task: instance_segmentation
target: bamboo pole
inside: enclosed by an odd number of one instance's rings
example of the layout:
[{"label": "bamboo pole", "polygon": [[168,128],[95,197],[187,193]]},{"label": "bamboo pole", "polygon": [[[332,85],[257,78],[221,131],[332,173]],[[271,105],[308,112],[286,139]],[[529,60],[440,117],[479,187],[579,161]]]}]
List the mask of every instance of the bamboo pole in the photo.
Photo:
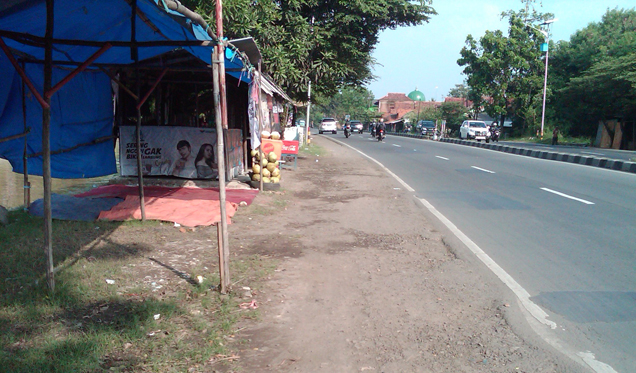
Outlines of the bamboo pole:
[{"label": "bamboo pole", "polygon": [[[28,174],[27,141],[27,135],[29,131],[27,124],[26,95],[26,88],[24,80],[22,82],[22,103],[23,119],[24,133],[23,162],[23,210],[26,211],[28,210],[30,203],[30,184]],[[22,67],[24,70],[24,62]]]},{"label": "bamboo pole", "polygon": [[[46,256],[46,276],[49,289],[54,293],[55,287],[52,237],[51,182],[50,133],[51,110],[50,105],[51,101],[50,97],[44,97],[43,99],[46,105],[43,105],[42,143],[43,157],[42,169],[44,194],[43,198],[44,210],[44,249]],[[54,25],[54,0],[46,0],[46,13],[45,50],[44,80],[43,91],[46,92],[52,87],[52,52],[53,46],[52,42]]]},{"label": "bamboo pole", "polygon": [[[219,180],[219,192],[220,206],[221,222],[217,224],[217,235],[219,262],[220,288],[220,292],[225,295],[228,291],[229,283],[229,269],[227,268],[229,264],[227,256],[226,257],[224,234],[222,225],[226,220],[224,175],[223,132],[219,80],[219,57],[218,49],[214,48],[212,56],[213,82],[213,96],[215,108],[215,124],[217,135],[217,153]],[[220,194],[222,189],[223,195]],[[220,187],[223,183],[223,188]]]},{"label": "bamboo pole", "polygon": [[218,103],[219,115],[221,120],[216,122],[217,134],[217,144],[219,184],[219,195],[221,219],[220,225],[217,229],[219,234],[220,251],[222,247],[224,264],[223,269],[223,276],[221,279],[221,291],[224,295],[229,289],[230,283],[229,260],[229,242],[227,224],[225,178],[226,178],[224,140],[225,131],[228,129],[226,87],[225,76],[225,67],[224,63],[225,59],[224,46],[222,42],[223,36],[222,0],[216,0],[216,11],[217,39],[219,42],[215,48],[217,57],[213,64],[217,66],[216,77],[218,84]]},{"label": "bamboo pole", "polygon": [[[262,157],[262,141],[261,134],[263,130],[263,123],[261,103],[261,89],[262,77],[261,66],[261,62],[259,59],[258,66],[258,91],[257,110],[259,125],[259,130],[257,135],[259,139],[259,145],[258,149],[259,159],[263,158]],[[259,189],[262,193],[263,189],[262,170],[261,168],[261,175],[259,183]],[[262,163],[262,161],[259,161],[259,167],[262,168]]]},{"label": "bamboo pole", "polygon": [[[137,163],[138,187],[140,202],[141,220],[146,221],[145,211],[144,188],[141,153],[141,112],[139,102],[141,101],[138,99],[136,109],[137,113],[136,132],[136,147]],[[137,4],[137,0],[133,0],[131,12],[131,57],[135,62],[136,84],[136,94],[137,98],[140,98],[140,75],[138,50],[136,43],[136,24]]]}]

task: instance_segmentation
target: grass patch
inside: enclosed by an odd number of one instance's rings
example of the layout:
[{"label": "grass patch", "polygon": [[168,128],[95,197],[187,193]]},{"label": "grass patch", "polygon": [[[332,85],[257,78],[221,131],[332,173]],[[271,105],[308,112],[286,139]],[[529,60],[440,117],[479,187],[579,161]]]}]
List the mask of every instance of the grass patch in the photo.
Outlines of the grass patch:
[{"label": "grass patch", "polygon": [[[227,338],[235,332],[235,323],[242,319],[259,317],[257,312],[238,308],[241,294],[220,295],[214,288],[219,282],[218,273],[201,265],[184,268],[181,276],[167,270],[168,264],[161,266],[149,261],[166,240],[186,240],[196,233],[182,233],[170,225],[154,221],[106,222],[76,222],[53,220],[53,243],[56,289],[51,293],[46,285],[42,219],[17,210],[9,213],[9,225],[0,228],[0,309],[0,371],[13,372],[184,372],[196,366],[198,371],[211,371],[219,365],[211,366],[217,357],[233,354],[226,345]],[[254,287],[275,268],[274,259],[256,257],[234,258],[229,262],[233,281]],[[167,274],[167,281],[158,283],[149,271],[153,267]],[[199,242],[209,237],[208,231],[200,230]],[[201,284],[196,281],[198,274],[205,276]]]},{"label": "grass patch", "polygon": [[[533,136],[526,136],[510,138],[505,139],[505,141],[518,142],[538,143],[539,144],[552,145],[552,139],[551,134],[546,134],[543,139]],[[590,145],[592,139],[582,137],[559,136],[559,145],[579,145],[581,146]]]},{"label": "grass patch", "polygon": [[299,155],[304,156],[302,157],[317,156],[324,156],[328,154],[328,151],[324,148],[314,143],[309,143],[311,144],[305,144],[299,148]]}]

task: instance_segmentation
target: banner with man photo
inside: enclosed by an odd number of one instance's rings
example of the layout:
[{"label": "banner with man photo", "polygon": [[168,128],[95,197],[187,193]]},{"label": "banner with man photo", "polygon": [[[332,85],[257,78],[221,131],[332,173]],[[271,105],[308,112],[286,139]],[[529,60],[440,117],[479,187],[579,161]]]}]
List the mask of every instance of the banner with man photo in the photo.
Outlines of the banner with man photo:
[{"label": "banner with man photo", "polygon": [[[217,179],[218,175],[217,156],[216,150],[217,136],[215,129],[171,126],[143,126],[141,130],[140,143],[142,162],[142,174],[150,176],[172,176],[191,179]],[[137,157],[136,126],[121,126],[120,131],[120,168],[122,176],[137,176]]]}]

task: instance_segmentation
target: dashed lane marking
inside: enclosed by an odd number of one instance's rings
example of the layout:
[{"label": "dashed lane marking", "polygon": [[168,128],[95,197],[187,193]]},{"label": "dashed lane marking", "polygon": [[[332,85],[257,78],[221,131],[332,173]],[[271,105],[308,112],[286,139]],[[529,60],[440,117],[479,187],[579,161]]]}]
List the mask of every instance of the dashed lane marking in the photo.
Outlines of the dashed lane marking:
[{"label": "dashed lane marking", "polygon": [[595,203],[582,199],[562,193],[557,191],[542,187],[540,189],[557,195],[570,199],[586,204],[590,205],[594,205]]}]

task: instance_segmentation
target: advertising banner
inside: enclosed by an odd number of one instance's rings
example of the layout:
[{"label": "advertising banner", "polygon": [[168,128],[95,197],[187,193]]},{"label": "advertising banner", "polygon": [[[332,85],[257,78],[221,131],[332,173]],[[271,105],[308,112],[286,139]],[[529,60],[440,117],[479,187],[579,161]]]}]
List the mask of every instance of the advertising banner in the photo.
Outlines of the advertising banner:
[{"label": "advertising banner", "polygon": [[225,140],[227,180],[230,180],[242,173],[244,170],[243,145],[242,143],[243,139],[242,132],[240,129],[228,129],[226,132],[226,136]]},{"label": "advertising banner", "polygon": [[[158,126],[144,126],[141,130],[140,140],[141,144],[142,168],[143,175],[157,176],[161,175],[195,179],[217,179],[218,171],[216,151],[217,135],[215,129],[205,128]],[[132,126],[121,126],[120,131],[120,167],[122,176],[137,176],[137,170],[136,128]]]},{"label": "advertising banner", "polygon": [[277,160],[280,160],[282,151],[283,141],[279,140],[266,139],[262,139],[261,150],[261,151],[267,155],[268,154],[273,151],[277,156]]},{"label": "advertising banner", "polygon": [[299,142],[297,141],[289,141],[283,140],[282,149],[282,153],[285,154],[298,154],[298,150]]}]

